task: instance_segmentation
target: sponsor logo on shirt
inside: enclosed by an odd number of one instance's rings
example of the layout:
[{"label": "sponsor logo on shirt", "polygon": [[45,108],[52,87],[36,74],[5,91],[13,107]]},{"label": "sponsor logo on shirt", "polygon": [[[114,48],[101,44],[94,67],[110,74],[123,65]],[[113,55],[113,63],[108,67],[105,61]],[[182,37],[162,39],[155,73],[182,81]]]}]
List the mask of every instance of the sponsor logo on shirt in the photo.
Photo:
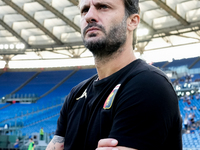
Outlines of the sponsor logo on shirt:
[{"label": "sponsor logo on shirt", "polygon": [[121,85],[122,84],[118,84],[112,91],[107,98],[104,104],[103,108],[106,109],[110,109],[112,106],[115,96],[116,95],[118,90]]},{"label": "sponsor logo on shirt", "polygon": [[87,96],[87,88],[79,98],[76,98],[77,101],[82,98],[85,97],[86,100]]}]

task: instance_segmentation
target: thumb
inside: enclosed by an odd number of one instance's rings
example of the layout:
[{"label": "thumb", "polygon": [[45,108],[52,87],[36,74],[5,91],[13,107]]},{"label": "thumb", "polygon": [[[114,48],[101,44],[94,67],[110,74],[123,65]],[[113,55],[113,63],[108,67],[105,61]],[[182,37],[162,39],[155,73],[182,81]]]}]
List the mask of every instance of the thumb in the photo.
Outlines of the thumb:
[{"label": "thumb", "polygon": [[117,146],[118,142],[116,139],[108,138],[104,139],[99,140],[98,145],[98,147],[113,147]]}]

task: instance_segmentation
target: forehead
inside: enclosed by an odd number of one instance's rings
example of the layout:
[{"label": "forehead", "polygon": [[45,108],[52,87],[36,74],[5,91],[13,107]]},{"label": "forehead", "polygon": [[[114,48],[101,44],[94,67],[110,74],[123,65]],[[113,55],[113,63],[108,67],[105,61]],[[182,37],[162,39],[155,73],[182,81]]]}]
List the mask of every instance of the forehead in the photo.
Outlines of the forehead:
[{"label": "forehead", "polygon": [[116,5],[122,5],[120,4],[124,1],[122,0],[80,0],[79,3],[80,8],[86,5],[90,5],[93,4],[94,5],[98,3],[103,3],[114,4],[112,5],[116,4],[114,5],[118,4]]}]

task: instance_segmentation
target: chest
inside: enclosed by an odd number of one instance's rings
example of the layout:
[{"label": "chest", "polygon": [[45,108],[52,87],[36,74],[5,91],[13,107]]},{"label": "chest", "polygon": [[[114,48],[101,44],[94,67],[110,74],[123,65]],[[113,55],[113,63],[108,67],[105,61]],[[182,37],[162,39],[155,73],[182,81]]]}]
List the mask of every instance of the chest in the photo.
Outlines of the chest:
[{"label": "chest", "polygon": [[[70,148],[73,149],[87,149],[87,150],[91,149],[95,149],[99,140],[100,139],[108,137],[110,130],[112,126],[113,114],[113,103],[111,103],[112,99],[108,104],[108,98],[113,96],[112,90],[110,91],[103,91],[99,93],[96,93],[91,90],[85,90],[82,94],[75,99],[73,99],[73,103],[70,105],[67,117],[67,125],[65,142],[67,142],[66,145],[70,145],[74,148]],[[108,109],[104,109],[106,104],[109,105]],[[76,144],[72,145],[72,143],[79,143],[81,144]],[[78,147],[81,145],[83,147]]]}]

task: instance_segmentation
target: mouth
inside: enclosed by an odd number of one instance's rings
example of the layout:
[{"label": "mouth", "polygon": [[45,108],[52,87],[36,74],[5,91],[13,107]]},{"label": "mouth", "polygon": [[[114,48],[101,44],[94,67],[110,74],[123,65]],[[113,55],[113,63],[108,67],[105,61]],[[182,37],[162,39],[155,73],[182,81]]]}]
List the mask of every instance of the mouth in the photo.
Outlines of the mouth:
[{"label": "mouth", "polygon": [[96,27],[93,27],[89,28],[87,31],[86,29],[86,34],[89,32],[99,31],[100,29]]}]

